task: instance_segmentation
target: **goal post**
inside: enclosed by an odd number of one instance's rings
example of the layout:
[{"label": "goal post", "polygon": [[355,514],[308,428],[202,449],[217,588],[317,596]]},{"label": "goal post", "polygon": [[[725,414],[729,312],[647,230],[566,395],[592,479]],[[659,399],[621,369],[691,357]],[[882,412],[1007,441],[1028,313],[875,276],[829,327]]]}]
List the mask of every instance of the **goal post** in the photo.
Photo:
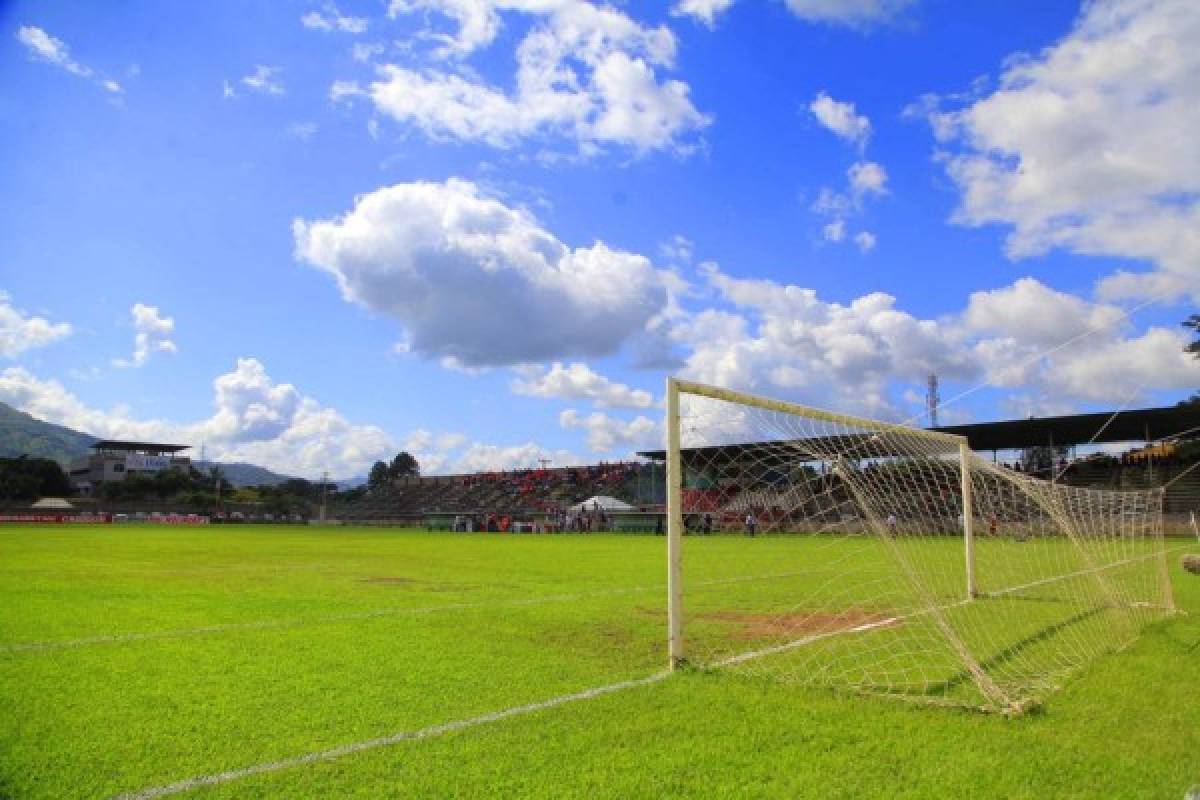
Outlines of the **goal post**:
[{"label": "goal post", "polygon": [[669,663],[760,672],[799,683],[1011,712],[1038,700],[1071,672],[1132,640],[1143,625],[1170,610],[1170,583],[1164,585],[1161,493],[1098,491],[1043,481],[989,462],[975,455],[961,437],[671,378],[666,385],[668,620]]}]

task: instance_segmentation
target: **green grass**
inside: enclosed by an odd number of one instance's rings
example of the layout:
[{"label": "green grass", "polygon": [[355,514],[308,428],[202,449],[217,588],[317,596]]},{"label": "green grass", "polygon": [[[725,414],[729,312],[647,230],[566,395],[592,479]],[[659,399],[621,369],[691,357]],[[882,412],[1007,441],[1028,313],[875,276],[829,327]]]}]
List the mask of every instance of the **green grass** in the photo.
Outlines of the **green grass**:
[{"label": "green grass", "polygon": [[[105,797],[443,723],[656,672],[664,663],[664,539],[650,536],[539,536],[463,535],[356,529],[236,528],[106,528],[1,528],[0,541],[0,797]],[[1131,648],[1092,660],[1037,712],[1018,719],[911,705],[798,685],[796,664],[780,669],[697,671],[579,703],[193,791],[195,797],[784,797],[1179,797],[1200,780],[1200,580],[1172,566],[1177,602],[1194,613],[1151,625]],[[715,537],[687,542],[693,609],[778,609],[823,571],[834,577],[844,568],[824,543]],[[1025,598],[1011,601],[1017,619],[999,629],[976,625],[982,647],[1033,639],[1064,612],[1057,603]],[[849,604],[889,603],[888,570],[872,545],[859,543],[860,574],[878,576],[870,591],[837,585]],[[749,647],[730,626],[690,619],[688,632],[714,651]],[[706,582],[778,572],[781,564],[804,565],[807,575],[732,584]],[[958,563],[950,545],[929,544],[929,562]],[[898,630],[870,634],[883,649]],[[104,643],[97,637],[148,636]],[[30,643],[71,644],[29,650]]]}]

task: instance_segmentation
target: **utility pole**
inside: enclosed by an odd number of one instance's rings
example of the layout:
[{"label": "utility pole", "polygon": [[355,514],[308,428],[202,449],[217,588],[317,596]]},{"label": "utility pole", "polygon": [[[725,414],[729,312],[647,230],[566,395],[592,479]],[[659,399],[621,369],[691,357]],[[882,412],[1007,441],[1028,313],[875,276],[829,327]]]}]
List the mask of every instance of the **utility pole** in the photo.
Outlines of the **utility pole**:
[{"label": "utility pole", "polygon": [[931,373],[928,377],[927,382],[927,389],[926,400],[927,412],[930,428],[938,428],[938,408],[940,405],[940,399],[938,382],[938,378],[936,374]]},{"label": "utility pole", "polygon": [[326,521],[328,480],[328,472],[323,470],[322,477],[322,487],[321,502],[319,514],[319,521],[323,523]]}]

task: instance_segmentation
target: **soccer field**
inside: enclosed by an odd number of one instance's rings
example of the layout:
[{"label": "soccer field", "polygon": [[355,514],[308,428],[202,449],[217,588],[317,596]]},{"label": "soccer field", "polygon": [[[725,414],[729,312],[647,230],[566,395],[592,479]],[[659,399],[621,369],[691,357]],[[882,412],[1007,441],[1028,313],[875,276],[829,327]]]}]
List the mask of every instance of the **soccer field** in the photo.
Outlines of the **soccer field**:
[{"label": "soccer field", "polygon": [[[1018,719],[913,705],[808,686],[793,680],[797,668],[761,668],[796,653],[763,657],[755,669],[696,670],[665,676],[665,540],[654,536],[443,534],[378,529],[81,527],[0,528],[0,797],[164,796],[167,788],[192,797],[497,796],[585,797],[1182,797],[1200,778],[1200,579],[1177,570],[1179,540],[1170,542],[1172,578],[1182,614],[1151,625],[1131,648],[1089,663],[1036,713]],[[753,647],[750,608],[777,609],[834,561],[828,546],[798,537],[688,539],[696,619],[688,631],[712,653]],[[1027,602],[1030,610],[1011,622],[1016,638],[1039,629],[1053,601]],[[958,558],[949,542],[929,544],[935,558]],[[805,574],[777,574],[780,563],[808,565]],[[864,608],[845,587],[860,615],[887,610]],[[860,543],[868,571],[875,555]]]}]

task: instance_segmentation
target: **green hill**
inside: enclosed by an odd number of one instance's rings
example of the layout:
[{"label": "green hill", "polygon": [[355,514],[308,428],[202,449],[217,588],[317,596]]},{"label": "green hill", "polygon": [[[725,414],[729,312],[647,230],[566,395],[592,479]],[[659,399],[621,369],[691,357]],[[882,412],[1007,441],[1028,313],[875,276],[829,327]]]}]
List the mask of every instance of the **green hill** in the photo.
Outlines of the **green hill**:
[{"label": "green hill", "polygon": [[24,454],[34,457],[49,458],[58,461],[66,467],[73,458],[86,454],[96,437],[61,426],[39,420],[0,402],[0,457],[18,457]]}]

